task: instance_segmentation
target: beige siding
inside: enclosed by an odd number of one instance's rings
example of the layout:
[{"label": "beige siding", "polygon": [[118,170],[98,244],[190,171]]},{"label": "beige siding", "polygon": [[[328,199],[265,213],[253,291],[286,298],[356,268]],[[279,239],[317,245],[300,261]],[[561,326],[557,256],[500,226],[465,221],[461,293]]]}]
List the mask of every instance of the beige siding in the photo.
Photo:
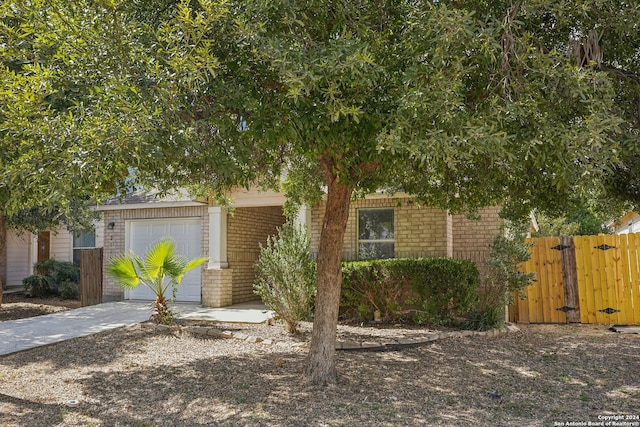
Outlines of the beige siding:
[{"label": "beige siding", "polygon": [[233,294],[232,298],[233,304],[249,301],[256,300],[257,296],[253,293],[253,283],[255,278],[254,265],[258,259],[260,250],[260,244],[265,245],[268,237],[276,233],[276,229],[284,224],[285,220],[281,206],[247,208],[236,208],[228,220],[227,242],[229,267],[233,272]]},{"label": "beige siding", "polygon": [[15,231],[7,230],[7,271],[6,275],[7,285],[22,285],[22,279],[32,274],[32,267],[30,264],[30,256],[32,235],[28,233],[17,234]]},{"label": "beige siding", "polygon": [[[31,240],[35,238],[29,233],[16,234],[16,232],[9,230],[7,233],[7,285],[18,285],[22,283],[22,279],[27,276],[32,274],[32,270],[31,261],[35,262]],[[64,227],[59,227],[50,231],[50,240],[49,255],[51,259],[62,261],[73,262],[73,235]],[[102,237],[103,229],[102,222],[96,222],[96,247],[101,247],[104,240]]]},{"label": "beige siding", "polygon": [[[131,209],[125,210],[110,210],[104,211],[104,220],[105,228],[103,234],[103,257],[105,264],[113,257],[119,254],[125,253],[125,235],[126,229],[125,224],[125,220],[148,219],[181,218],[201,218],[202,222],[202,239],[201,244],[202,252],[202,256],[208,256],[208,224],[207,207],[203,205],[194,207],[158,208]],[[119,300],[124,297],[124,293],[121,287],[116,284],[103,273],[103,301]],[[113,228],[109,227],[109,223],[114,223]]]},{"label": "beige siding", "polygon": [[71,262],[73,259],[72,255],[73,243],[73,236],[65,227],[60,227],[51,231],[50,238],[50,258],[60,261],[66,261]]},{"label": "beige siding", "polygon": [[[451,219],[447,212],[438,209],[422,207],[415,204],[412,198],[405,197],[401,198],[376,198],[353,201],[350,206],[349,219],[345,233],[343,259],[357,259],[358,235],[357,226],[358,216],[357,209],[387,207],[394,208],[395,250],[395,257],[419,257],[446,256],[451,254],[450,236],[452,231]],[[324,201],[312,210],[312,249],[315,254],[318,250],[325,205]]]}]

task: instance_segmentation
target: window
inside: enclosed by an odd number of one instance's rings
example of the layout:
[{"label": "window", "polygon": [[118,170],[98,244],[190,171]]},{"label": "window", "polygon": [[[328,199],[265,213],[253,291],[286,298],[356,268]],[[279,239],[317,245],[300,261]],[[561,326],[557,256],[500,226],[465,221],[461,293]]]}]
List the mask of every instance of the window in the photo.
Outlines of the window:
[{"label": "window", "polygon": [[82,233],[75,234],[73,240],[73,260],[74,264],[79,265],[80,261],[80,250],[82,249],[95,248],[95,243],[96,239],[94,231],[90,233],[80,232]]},{"label": "window", "polygon": [[381,208],[377,209],[358,209],[358,259],[372,259],[393,258],[395,250],[394,245],[394,212],[393,208]]}]

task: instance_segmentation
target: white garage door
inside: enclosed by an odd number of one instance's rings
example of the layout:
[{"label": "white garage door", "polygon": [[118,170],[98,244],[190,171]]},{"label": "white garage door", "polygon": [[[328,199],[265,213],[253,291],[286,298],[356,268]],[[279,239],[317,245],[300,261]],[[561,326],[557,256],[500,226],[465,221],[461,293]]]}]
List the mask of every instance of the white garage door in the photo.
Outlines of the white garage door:
[{"label": "white garage door", "polygon": [[[139,256],[143,256],[149,247],[163,237],[172,237],[176,243],[177,254],[184,256],[189,260],[195,257],[201,256],[201,221],[197,219],[164,219],[158,220],[128,221],[127,253],[130,249]],[[176,301],[201,301],[201,273],[200,268],[195,268],[185,275],[176,297]],[[145,286],[141,285],[129,291],[128,298],[132,299],[155,300],[155,294]],[[171,298],[171,292],[169,288],[164,296]]]}]

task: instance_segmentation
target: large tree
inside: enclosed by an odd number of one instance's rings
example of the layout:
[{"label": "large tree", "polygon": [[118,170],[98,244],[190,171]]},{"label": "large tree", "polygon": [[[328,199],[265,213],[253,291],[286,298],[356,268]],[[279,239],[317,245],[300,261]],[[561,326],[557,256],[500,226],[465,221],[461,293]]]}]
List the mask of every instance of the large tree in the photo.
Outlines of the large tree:
[{"label": "large tree", "polygon": [[[326,202],[318,256],[318,293],[306,377],[317,385],[337,381],[334,346],[341,284],[340,265],[349,204],[353,196],[379,189],[412,192],[422,203],[454,211],[473,211],[479,207],[500,204],[515,217],[535,207],[543,209],[569,205],[585,191],[599,188],[622,148],[633,140],[635,127],[619,109],[626,99],[620,88],[621,70],[582,53],[592,46],[594,28],[601,46],[621,30],[637,36],[636,25],[616,22],[616,13],[638,23],[638,10],[622,2],[601,0],[594,6],[542,0],[526,2],[484,1],[312,0],[305,2],[252,0],[246,1],[152,2],[35,0],[10,6],[22,34],[38,34],[40,43],[26,48],[14,42],[17,51],[47,59],[31,72],[54,84],[45,98],[61,100],[65,108],[49,110],[39,122],[74,115],[67,128],[53,131],[74,136],[74,146],[82,147],[91,176],[100,183],[126,164],[136,170],[135,179],[164,188],[186,185],[221,195],[233,185],[283,185],[291,203],[315,203],[323,194]],[[638,56],[633,47],[621,56]],[[613,39],[610,45],[623,51]]]},{"label": "large tree", "polygon": [[[107,148],[115,133],[105,130],[102,120],[96,121],[77,106],[87,97],[86,80],[78,77],[76,69],[62,59],[63,50],[52,49],[50,44],[65,45],[55,29],[65,17],[49,16],[47,22],[52,31],[38,26],[39,31],[32,31],[26,22],[31,14],[24,14],[16,5],[4,2],[0,15],[0,257],[6,257],[6,230],[36,233],[45,229],[63,225],[73,231],[90,228],[95,217],[90,208],[106,196],[114,194],[127,185],[121,171],[127,172],[126,163],[119,164],[120,169],[114,167],[114,148]],[[73,56],[67,55],[66,61],[73,62]]]}]

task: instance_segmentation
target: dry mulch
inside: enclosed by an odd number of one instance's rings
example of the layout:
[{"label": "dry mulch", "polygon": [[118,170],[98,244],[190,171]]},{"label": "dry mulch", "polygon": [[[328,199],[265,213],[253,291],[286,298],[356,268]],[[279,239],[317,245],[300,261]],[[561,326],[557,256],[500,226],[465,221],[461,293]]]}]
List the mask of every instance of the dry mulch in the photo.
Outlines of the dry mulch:
[{"label": "dry mulch", "polygon": [[[606,416],[640,417],[640,336],[610,333],[605,325],[520,325],[520,331],[488,336],[449,338],[421,346],[382,352],[337,352],[340,385],[327,388],[312,388],[301,379],[307,350],[298,344],[307,341],[310,325],[303,323],[301,333],[290,337],[280,325],[218,325],[222,329],[231,329],[272,339],[279,344],[264,344],[140,326],[126,328],[0,357],[0,426],[8,426],[380,426],[550,426],[571,421],[593,423]],[[391,329],[340,327],[342,336],[388,335]],[[393,327],[394,335],[418,333],[415,328]]]},{"label": "dry mulch", "polygon": [[80,307],[80,301],[64,299],[58,297],[36,298],[25,297],[22,293],[16,293],[3,296],[0,308],[0,321],[13,320],[43,315]]}]

